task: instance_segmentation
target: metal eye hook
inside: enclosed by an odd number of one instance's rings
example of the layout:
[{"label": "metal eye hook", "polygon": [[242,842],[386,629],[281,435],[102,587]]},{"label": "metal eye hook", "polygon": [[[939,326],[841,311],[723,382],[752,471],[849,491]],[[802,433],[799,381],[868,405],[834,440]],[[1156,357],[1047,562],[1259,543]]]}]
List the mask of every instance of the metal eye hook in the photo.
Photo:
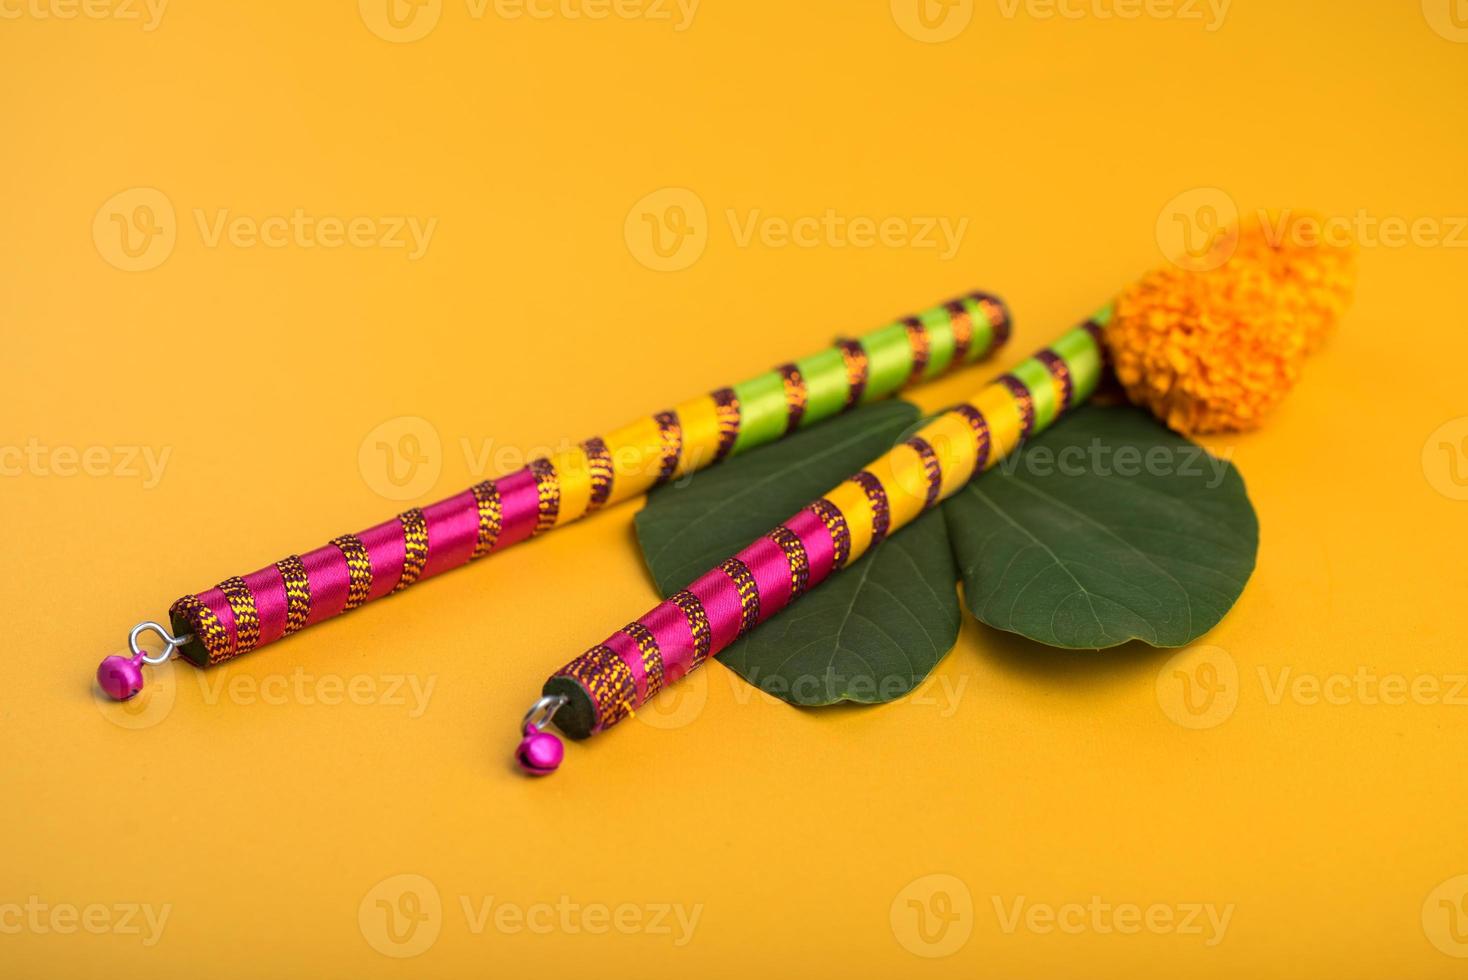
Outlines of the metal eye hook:
[{"label": "metal eye hook", "polygon": [[[143,662],[152,665],[160,664],[169,660],[178,648],[194,640],[193,634],[186,634],[181,637],[174,637],[161,624],[151,621],[146,621],[133,627],[129,634],[128,641],[129,650],[134,656],[142,658]],[[146,632],[156,633],[164,642],[164,649],[156,656],[149,655],[141,648],[138,642],[139,637]]]},{"label": "metal eye hook", "polygon": [[544,731],[550,724],[556,712],[570,700],[564,695],[544,696],[536,702],[526,715],[522,723],[522,732],[532,727],[539,731]]}]

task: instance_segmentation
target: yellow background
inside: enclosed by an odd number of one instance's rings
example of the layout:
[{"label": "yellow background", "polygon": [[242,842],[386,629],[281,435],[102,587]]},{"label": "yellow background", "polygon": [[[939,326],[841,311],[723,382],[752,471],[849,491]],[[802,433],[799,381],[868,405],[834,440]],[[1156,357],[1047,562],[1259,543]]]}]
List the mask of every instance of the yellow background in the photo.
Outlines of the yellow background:
[{"label": "yellow background", "polygon": [[[6,0],[0,35],[6,165],[0,181],[0,317],[5,365],[0,444],[42,452],[0,481],[6,538],[0,596],[8,638],[0,775],[0,904],[169,906],[160,942],[129,933],[0,932],[0,970],[11,976],[848,976],[1461,976],[1468,968],[1446,915],[1464,893],[1468,706],[1420,696],[1400,705],[1271,696],[1278,679],[1372,672],[1451,681],[1464,665],[1465,489],[1464,326],[1468,50],[1446,4],[1234,1],[1220,24],[1203,4],[1108,19],[1109,0],[1047,18],[1044,3],[959,3],[933,43],[903,2],[704,0],[690,24],[642,17],[515,19],[448,0],[418,10],[421,40],[399,43],[372,4],[172,1],[157,24],[80,15],[63,0]],[[1263,526],[1259,569],[1234,613],[1180,665],[1151,649],[1061,655],[969,624],[921,698],[879,709],[802,712],[752,695],[717,665],[646,719],[577,747],[555,779],[531,783],[510,770],[517,722],[547,672],[647,607],[655,596],[631,539],[632,503],[205,675],[184,666],[131,709],[97,704],[88,682],[96,661],[174,598],[396,513],[369,432],[437,434],[419,503],[447,495],[486,473],[472,458],[489,441],[507,457],[596,432],[976,286],[1002,292],[1018,320],[1010,361],[1046,341],[1161,257],[1179,194],[1190,219],[1210,220],[1201,200],[1432,222],[1459,245],[1378,241],[1363,250],[1358,303],[1293,398],[1261,434],[1209,443],[1242,466]],[[198,222],[292,214],[438,219],[428,251],[209,243]],[[800,216],[970,220],[961,248],[741,245],[727,215]],[[476,929],[464,910],[509,903],[702,907],[693,937]],[[1003,928],[998,906],[1091,903],[1234,907],[1225,936]],[[175,210],[173,251],[149,271],[121,272],[111,215],[104,203],[132,188],[155,188]],[[667,188],[693,192],[694,262],[656,272],[633,205]],[[421,875],[416,959],[385,956],[380,881]],[[150,488],[117,456],[71,477],[57,448],[170,451],[162,480]],[[1175,687],[1204,661],[1223,669],[1207,717],[1188,715]],[[980,385],[989,367],[923,389],[927,409]],[[390,687],[401,677],[433,690],[423,711]],[[916,935],[913,897],[949,931]],[[327,703],[353,682],[369,704]]]}]

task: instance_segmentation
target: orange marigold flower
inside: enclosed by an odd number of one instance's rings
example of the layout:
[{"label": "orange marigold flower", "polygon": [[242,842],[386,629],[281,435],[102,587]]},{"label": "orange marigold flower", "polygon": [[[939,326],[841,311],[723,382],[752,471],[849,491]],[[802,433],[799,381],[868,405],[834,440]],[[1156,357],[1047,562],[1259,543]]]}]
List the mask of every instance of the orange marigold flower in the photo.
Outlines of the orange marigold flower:
[{"label": "orange marigold flower", "polygon": [[1255,221],[1226,235],[1217,247],[1230,257],[1216,268],[1199,271],[1170,266],[1155,270],[1121,293],[1105,333],[1117,375],[1133,402],[1146,406],[1174,430],[1191,434],[1256,429],[1299,380],[1306,356],[1324,341],[1350,300],[1354,279],[1354,249],[1324,243],[1307,235],[1310,220],[1318,233],[1320,220],[1287,215],[1281,220]]}]

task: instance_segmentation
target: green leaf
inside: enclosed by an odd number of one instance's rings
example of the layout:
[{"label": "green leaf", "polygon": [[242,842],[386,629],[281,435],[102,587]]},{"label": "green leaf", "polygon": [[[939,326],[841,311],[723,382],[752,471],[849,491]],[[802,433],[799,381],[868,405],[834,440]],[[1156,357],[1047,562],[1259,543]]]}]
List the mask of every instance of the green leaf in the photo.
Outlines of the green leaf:
[{"label": "green leaf", "polygon": [[903,401],[888,401],[853,412],[742,455],[654,491],[634,522],[639,543],[659,589],[665,598],[687,586],[694,579],[736,553],[893,447],[920,416],[916,407]]},{"label": "green leaf", "polygon": [[[1133,408],[1083,407],[944,505],[941,513],[927,514],[725,651],[719,659],[750,683],[793,704],[881,703],[903,696],[920,684],[956,642],[961,616],[955,585],[961,574],[969,607],[981,621],[1056,647],[1103,648],[1138,639],[1157,646],[1183,646],[1210,630],[1236,601],[1255,564],[1259,527],[1237,471]],[[919,414],[907,403],[885,403],[832,421],[657,491],[636,520],[639,541],[660,591],[669,596],[877,457],[905,436]]]},{"label": "green leaf", "polygon": [[943,508],[970,611],[984,623],[1055,647],[1101,649],[1138,639],[1157,647],[1182,647],[1211,630],[1234,604],[1255,567],[1259,526],[1238,471],[1133,407],[1081,408],[948,501]]},{"label": "green leaf", "polygon": [[[847,701],[878,703],[899,698],[917,686],[956,642],[961,617],[956,588],[957,575],[941,514],[934,512],[915,522],[726,650],[719,659],[747,681],[794,704],[815,706]],[[888,402],[856,412],[735,459],[655,492],[636,520],[638,539],[660,590],[668,596],[766,532],[897,444],[918,419],[918,409],[905,402]]]}]

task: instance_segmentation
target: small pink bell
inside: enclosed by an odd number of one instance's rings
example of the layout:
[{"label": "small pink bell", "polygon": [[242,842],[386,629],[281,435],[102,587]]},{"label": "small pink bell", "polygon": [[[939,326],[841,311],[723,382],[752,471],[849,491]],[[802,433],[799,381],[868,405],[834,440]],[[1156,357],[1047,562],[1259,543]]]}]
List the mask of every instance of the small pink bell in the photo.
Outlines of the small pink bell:
[{"label": "small pink bell", "polygon": [[523,772],[532,776],[546,776],[556,771],[564,759],[564,746],[558,737],[545,731],[557,711],[568,702],[564,695],[553,695],[540,698],[525,716],[521,728],[523,737],[514,755]]},{"label": "small pink bell", "polygon": [[107,696],[116,701],[126,701],[136,696],[142,689],[144,685],[143,665],[144,655],[140,653],[132,657],[117,655],[108,656],[99,664],[96,674],[98,685]]},{"label": "small pink bell", "polygon": [[534,725],[527,725],[524,730],[524,736],[516,752],[516,759],[521,768],[526,774],[534,776],[544,776],[555,772],[564,759],[564,747],[560,739],[555,735],[542,731]]}]

